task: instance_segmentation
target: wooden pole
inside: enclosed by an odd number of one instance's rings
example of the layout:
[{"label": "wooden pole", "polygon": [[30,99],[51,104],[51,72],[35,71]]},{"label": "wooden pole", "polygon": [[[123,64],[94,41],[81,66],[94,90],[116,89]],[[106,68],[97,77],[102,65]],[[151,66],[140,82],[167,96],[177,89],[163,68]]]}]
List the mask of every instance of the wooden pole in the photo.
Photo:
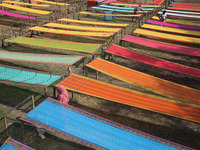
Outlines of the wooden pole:
[{"label": "wooden pole", "polygon": [[34,110],[35,107],[34,96],[32,94],[32,106]]},{"label": "wooden pole", "polygon": [[74,91],[72,91],[72,101],[74,98]]},{"label": "wooden pole", "polygon": [[12,32],[12,29],[10,29],[10,34],[11,38],[13,36]]},{"label": "wooden pole", "polygon": [[36,25],[39,26],[38,19],[35,15],[36,23]]},{"label": "wooden pole", "polygon": [[84,62],[85,58],[83,58],[83,77],[85,74],[85,63]]},{"label": "wooden pole", "polygon": [[86,65],[85,70],[86,68],[85,75],[87,78],[88,74],[88,67]]},{"label": "wooden pole", "polygon": [[119,42],[118,31],[116,35],[117,39],[117,43],[119,46]]},{"label": "wooden pole", "polygon": [[30,13],[28,13],[29,21],[29,25],[31,28],[31,24]]},{"label": "wooden pole", "polygon": [[102,45],[102,47],[101,58],[105,58],[105,53],[103,47]]},{"label": "wooden pole", "polygon": [[45,93],[45,97],[47,97],[47,87],[44,88]]},{"label": "wooden pole", "polygon": [[24,123],[25,122],[21,121],[21,140],[23,144],[24,142]]},{"label": "wooden pole", "polygon": [[9,136],[8,133],[8,128],[7,121],[6,112],[4,115],[4,122],[6,134],[7,138]]},{"label": "wooden pole", "polygon": [[53,89],[53,96],[55,99],[57,95],[56,88],[55,86]]},{"label": "wooden pole", "polygon": [[98,71],[96,71],[96,78],[98,81]]},{"label": "wooden pole", "polygon": [[109,39],[107,37],[107,49],[108,47],[108,41]]},{"label": "wooden pole", "polygon": [[5,48],[4,40],[5,36],[4,34],[4,30],[2,30],[2,48]]}]

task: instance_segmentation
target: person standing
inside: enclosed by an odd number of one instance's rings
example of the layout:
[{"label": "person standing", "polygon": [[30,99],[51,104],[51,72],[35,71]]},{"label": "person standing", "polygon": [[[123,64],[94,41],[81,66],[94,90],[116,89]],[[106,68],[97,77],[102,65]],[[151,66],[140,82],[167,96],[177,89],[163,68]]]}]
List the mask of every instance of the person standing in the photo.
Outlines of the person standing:
[{"label": "person standing", "polygon": [[144,12],[141,7],[141,4],[139,4],[139,5],[135,7],[134,12],[134,14],[138,14],[140,12],[138,11],[143,11]]},{"label": "person standing", "polygon": [[160,21],[165,22],[166,22],[166,19],[167,15],[165,9],[162,14],[159,15],[159,17]]},{"label": "person standing", "polygon": [[68,97],[68,92],[64,86],[63,85],[59,85],[56,90],[57,90],[58,93],[57,100],[61,101],[60,102],[68,105],[69,95]]}]

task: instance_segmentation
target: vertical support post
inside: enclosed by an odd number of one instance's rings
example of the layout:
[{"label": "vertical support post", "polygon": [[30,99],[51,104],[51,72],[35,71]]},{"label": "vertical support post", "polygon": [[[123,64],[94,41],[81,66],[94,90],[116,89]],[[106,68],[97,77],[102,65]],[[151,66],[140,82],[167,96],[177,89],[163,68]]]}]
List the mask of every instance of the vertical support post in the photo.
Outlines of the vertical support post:
[{"label": "vertical support post", "polygon": [[96,78],[98,81],[98,71],[96,71]]},{"label": "vertical support post", "polygon": [[108,37],[107,39],[107,49],[108,47]]},{"label": "vertical support post", "polygon": [[32,94],[32,106],[34,110],[35,107],[34,96]]},{"label": "vertical support post", "polygon": [[24,142],[24,123],[25,122],[21,121],[21,140],[23,144]]},{"label": "vertical support post", "polygon": [[124,47],[128,46],[126,45],[126,41],[124,41]]},{"label": "vertical support post", "polygon": [[53,96],[55,99],[57,94],[56,91],[56,87],[54,87],[53,90]]},{"label": "vertical support post", "polygon": [[122,35],[123,33],[123,29],[121,29],[121,38],[124,36]]},{"label": "vertical support post", "polygon": [[124,35],[126,35],[126,27],[124,27]]},{"label": "vertical support post", "polygon": [[111,58],[111,54],[109,52],[108,54],[108,60],[112,59]]},{"label": "vertical support post", "polygon": [[7,119],[6,114],[4,114],[4,123],[6,134],[7,138],[9,135],[8,134],[8,130]]},{"label": "vertical support post", "polygon": [[36,25],[39,26],[38,19],[35,15],[36,23]]},{"label": "vertical support post", "polygon": [[115,43],[117,36],[116,38],[116,33],[114,33],[113,36],[113,43]]},{"label": "vertical support post", "polygon": [[47,87],[44,88],[45,93],[45,97],[47,97]]},{"label": "vertical support post", "polygon": [[83,77],[85,74],[85,63],[84,62],[85,58],[83,58]]},{"label": "vertical support post", "polygon": [[119,46],[119,42],[118,33],[118,31],[116,35],[117,39],[117,43]]},{"label": "vertical support post", "polygon": [[10,29],[10,34],[11,38],[13,36],[12,32],[12,29]]},{"label": "vertical support post", "polygon": [[101,54],[101,58],[105,58],[105,53],[103,47],[103,45],[101,49],[102,49],[101,52],[102,50]]},{"label": "vertical support post", "polygon": [[5,35],[4,34],[4,30],[2,30],[2,48],[4,48],[5,47],[4,42]]},{"label": "vertical support post", "polygon": [[31,27],[31,23],[30,14],[28,11],[29,24],[30,28]]},{"label": "vertical support post", "polygon": [[22,21],[21,19],[20,26],[20,36],[23,35],[23,31],[21,30],[23,30],[22,25]]},{"label": "vertical support post", "polygon": [[12,32],[15,37],[17,36],[14,30],[14,28],[12,28]]},{"label": "vertical support post", "polygon": [[85,70],[85,75],[87,78],[88,74],[88,67],[86,65]]},{"label": "vertical support post", "polygon": [[74,91],[72,91],[72,101],[74,98]]},{"label": "vertical support post", "polygon": [[[139,27],[141,27],[141,17],[139,17]],[[142,16],[143,16],[143,15],[142,14]]]}]

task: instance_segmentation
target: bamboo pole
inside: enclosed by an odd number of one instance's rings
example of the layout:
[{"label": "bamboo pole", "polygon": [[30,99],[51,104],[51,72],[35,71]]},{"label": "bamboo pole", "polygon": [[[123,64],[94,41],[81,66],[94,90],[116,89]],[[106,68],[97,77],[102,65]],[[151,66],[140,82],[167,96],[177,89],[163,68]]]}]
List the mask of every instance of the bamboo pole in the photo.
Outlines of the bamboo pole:
[{"label": "bamboo pole", "polygon": [[25,122],[21,121],[21,140],[23,144],[24,142],[24,123]]},{"label": "bamboo pole", "polygon": [[56,92],[56,87],[54,87],[53,90],[53,97],[55,98],[57,93]]},{"label": "bamboo pole", "polygon": [[85,75],[87,78],[88,74],[88,67],[86,65],[85,70],[86,68]]},{"label": "bamboo pole", "polygon": [[35,107],[34,96],[32,94],[32,106],[34,110]]},{"label": "bamboo pole", "polygon": [[96,78],[98,81],[98,71],[96,71]]},{"label": "bamboo pole", "polygon": [[7,121],[6,112],[4,115],[4,123],[6,134],[7,138],[9,136],[8,133],[8,128]]},{"label": "bamboo pole", "polygon": [[72,91],[72,101],[74,98],[74,91]]},{"label": "bamboo pole", "polygon": [[45,93],[45,97],[47,97],[47,87],[44,88]]},{"label": "bamboo pole", "polygon": [[85,74],[85,61],[84,63],[85,59],[84,57],[83,60],[83,77]]}]

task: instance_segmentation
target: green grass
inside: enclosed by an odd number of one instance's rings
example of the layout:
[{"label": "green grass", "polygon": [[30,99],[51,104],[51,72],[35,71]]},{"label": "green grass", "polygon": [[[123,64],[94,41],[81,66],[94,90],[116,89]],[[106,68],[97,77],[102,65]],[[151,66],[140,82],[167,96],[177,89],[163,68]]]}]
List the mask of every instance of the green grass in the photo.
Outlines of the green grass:
[{"label": "green grass", "polygon": [[[74,100],[69,103],[71,105],[92,113],[117,122],[122,124],[162,138],[198,149],[200,146],[200,124],[186,120],[165,115],[137,108],[104,100],[81,94],[75,93]],[[40,88],[30,87],[0,83],[0,144],[1,146],[6,139],[3,118],[2,120],[3,114],[31,95],[35,94],[35,102],[37,106],[39,104],[45,99],[44,94],[44,89]],[[185,75],[147,65],[138,62],[125,59],[120,57],[114,56],[112,62],[164,79],[200,90],[200,82],[198,78]],[[38,136],[35,129],[32,125],[25,123],[25,138],[24,143],[31,147],[41,150],[44,149],[52,150],[57,149],[76,150],[91,149],[78,144],[64,140],[49,132],[45,133],[46,138],[43,140]],[[129,44],[126,48],[128,48],[141,53],[160,58],[192,67],[200,69],[200,61],[198,57],[194,57],[167,52],[163,52],[155,49],[148,48],[133,44]],[[21,141],[21,125],[17,118],[20,117],[31,110],[31,103],[29,102],[8,115],[9,130],[9,135],[16,140]],[[92,60],[91,54],[86,54],[78,52],[65,51],[56,49],[42,48],[19,45],[14,44],[14,46],[7,47],[6,50],[12,51],[51,54],[83,55],[87,58],[86,63]],[[67,65],[59,65],[37,64],[18,62],[0,61],[0,64],[2,64],[30,69],[66,74],[67,77]],[[90,38],[77,38],[77,37],[43,34],[44,38],[49,38],[63,40],[88,43],[100,43],[105,45],[106,41],[104,39]],[[150,92],[139,87],[132,85],[126,83],[103,74],[99,72],[99,80],[124,87],[144,92]],[[19,30],[20,24],[20,20],[14,19],[14,24],[12,22],[1,22],[0,29],[8,29],[13,28]],[[72,72],[82,75],[83,73],[83,65],[72,66]],[[103,22],[102,18],[99,20],[98,17],[90,16],[89,17],[81,16],[82,20],[100,21]],[[60,80],[48,87],[48,96],[53,96],[53,85],[60,82]],[[88,77],[95,78],[95,70],[89,69]],[[122,19],[116,21],[120,23],[125,21],[129,22],[132,20],[126,18]],[[9,17],[0,17],[7,20],[13,19]],[[10,36],[10,32],[6,32],[7,37]],[[33,37],[39,37],[37,34]],[[77,19],[77,14],[74,15]],[[131,34],[131,31],[126,33]],[[98,52],[97,56],[100,56]]]}]

